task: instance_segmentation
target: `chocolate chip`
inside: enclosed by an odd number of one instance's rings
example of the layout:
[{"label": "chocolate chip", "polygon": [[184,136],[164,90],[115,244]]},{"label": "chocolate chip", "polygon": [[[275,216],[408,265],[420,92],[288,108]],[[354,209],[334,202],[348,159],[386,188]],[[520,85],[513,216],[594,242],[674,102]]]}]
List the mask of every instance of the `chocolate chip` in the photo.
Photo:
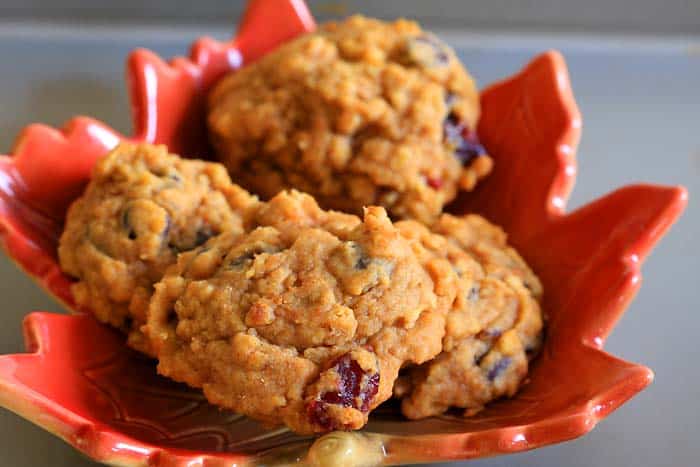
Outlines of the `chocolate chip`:
[{"label": "chocolate chip", "polygon": [[508,357],[504,357],[497,361],[496,364],[491,367],[488,372],[487,377],[489,381],[494,381],[511,363],[512,358]]}]

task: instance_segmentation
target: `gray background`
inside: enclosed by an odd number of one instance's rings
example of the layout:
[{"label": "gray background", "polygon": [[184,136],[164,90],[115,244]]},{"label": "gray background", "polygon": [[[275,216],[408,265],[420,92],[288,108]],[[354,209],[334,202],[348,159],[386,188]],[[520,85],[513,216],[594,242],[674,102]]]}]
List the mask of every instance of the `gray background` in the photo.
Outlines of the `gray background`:
[{"label": "gray background", "polygon": [[[644,283],[638,296],[609,339],[606,349],[621,357],[646,364],[657,372],[653,385],[601,423],[592,433],[575,441],[521,454],[471,462],[469,466],[626,466],[699,465],[700,445],[695,439],[700,426],[700,374],[697,370],[700,290],[697,278],[700,255],[694,240],[700,237],[700,216],[694,197],[700,189],[700,2],[687,0],[558,2],[541,0],[488,2],[435,0],[428,2],[349,2],[351,6],[326,2],[310,2],[324,15],[355,10],[383,16],[420,16],[452,44],[481,84],[512,74],[535,53],[552,47],[562,50],[567,58],[577,99],[584,118],[583,137],[579,152],[579,175],[569,207],[574,208],[623,184],[640,181],[687,185],[692,196],[687,212],[644,265]],[[131,130],[123,77],[123,60],[129,49],[144,45],[167,57],[185,52],[192,39],[204,33],[224,38],[234,23],[241,2],[185,1],[121,1],[118,5],[74,0],[48,1],[0,0],[0,153],[8,151],[19,128],[35,121],[58,125],[75,114],[90,114],[127,133]],[[3,409],[0,413],[0,465],[73,467],[94,465],[65,444]],[[5,308],[0,315],[0,354],[23,351],[20,330],[22,317],[30,310],[60,311],[59,307],[3,257],[0,261],[0,294]],[[176,23],[186,23],[185,29],[173,29]],[[231,18],[225,26],[220,18]]]},{"label": "gray background", "polygon": [[[599,31],[660,33],[669,34],[700,32],[700,3],[696,0],[455,0],[351,0],[347,1],[307,0],[319,19],[356,12],[387,18],[410,16],[435,26],[465,27],[483,29],[505,28],[532,29]],[[165,24],[180,23],[221,23],[238,16],[243,9],[243,1],[219,0],[122,0],[118,1],[82,0],[3,0],[0,5],[0,16],[14,19],[79,21],[132,23],[136,21]]]}]

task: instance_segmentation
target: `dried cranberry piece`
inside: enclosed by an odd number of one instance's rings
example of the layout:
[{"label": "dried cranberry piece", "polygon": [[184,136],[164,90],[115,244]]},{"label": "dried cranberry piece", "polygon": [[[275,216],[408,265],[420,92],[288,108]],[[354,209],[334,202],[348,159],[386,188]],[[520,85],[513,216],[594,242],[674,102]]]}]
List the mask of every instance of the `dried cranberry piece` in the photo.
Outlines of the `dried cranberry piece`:
[{"label": "dried cranberry piece", "polygon": [[[363,370],[357,361],[353,360],[349,354],[345,354],[336,360],[332,368],[339,374],[339,386],[336,392],[326,392],[319,397],[324,402],[341,405],[345,407],[353,407],[366,413],[370,402],[378,391],[379,373],[368,373]],[[358,408],[357,401],[359,397],[361,404]]]},{"label": "dried cranberry piece", "polygon": [[460,160],[463,165],[469,164],[473,159],[486,154],[486,150],[480,142],[476,133],[472,131],[458,119],[454,113],[449,113],[443,124],[444,132],[444,137],[447,142],[454,147],[454,155]]},{"label": "dried cranberry piece", "polygon": [[426,183],[432,188],[436,190],[439,190],[442,186],[444,181],[440,178],[426,177]]},{"label": "dried cranberry piece", "polygon": [[330,431],[342,427],[337,427],[332,419],[328,415],[326,408],[327,404],[319,400],[315,400],[310,403],[307,409],[310,420],[315,425],[326,431]]},{"label": "dried cranberry piece", "polygon": [[339,380],[337,390],[324,392],[318,399],[311,402],[308,407],[308,414],[313,423],[327,430],[343,428],[335,425],[328,415],[326,408],[330,404],[353,408],[367,413],[372,400],[378,391],[380,376],[378,372],[368,372],[362,369],[359,363],[347,353],[335,360],[330,369],[338,374]]}]

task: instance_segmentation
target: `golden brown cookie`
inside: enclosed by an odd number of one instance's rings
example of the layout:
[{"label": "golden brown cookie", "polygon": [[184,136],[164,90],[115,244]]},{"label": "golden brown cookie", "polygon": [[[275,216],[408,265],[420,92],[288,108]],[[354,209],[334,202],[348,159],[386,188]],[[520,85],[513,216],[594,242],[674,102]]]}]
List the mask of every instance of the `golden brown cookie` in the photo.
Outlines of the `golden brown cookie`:
[{"label": "golden brown cookie", "polygon": [[491,401],[504,396],[512,396],[517,390],[528,371],[528,361],[538,350],[542,335],[543,318],[539,304],[543,289],[538,279],[517,252],[507,244],[505,232],[477,215],[458,217],[445,214],[429,229],[412,221],[401,221],[395,225],[408,238],[420,243],[433,254],[448,260],[457,276],[459,291],[446,320],[446,331],[443,340],[443,352],[433,360],[406,370],[393,389],[396,396],[402,398],[402,410],[405,416],[414,419],[441,414],[451,407],[464,408],[466,414],[473,414]]},{"label": "golden brown cookie", "polygon": [[58,251],[61,269],[77,279],[71,290],[77,304],[93,312],[98,319],[131,333],[130,344],[141,350],[148,350],[138,329],[144,322],[154,283],[161,279],[167,267],[176,261],[178,253],[195,248],[221,232],[241,232],[243,212],[258,201],[241,188],[232,184],[224,167],[218,164],[183,159],[169,154],[164,146],[123,143],[97,163],[90,182],[82,196],[72,204],[67,214],[64,231],[60,239]]},{"label": "golden brown cookie", "polygon": [[475,132],[479,111],[479,97],[474,82],[448,46],[414,22],[401,20],[392,23],[356,16],[342,22],[325,24],[316,32],[296,39],[223,79],[209,96],[208,127],[219,158],[243,186],[266,198],[290,187],[311,193],[323,207],[360,214],[365,206],[382,205],[395,217],[410,217],[431,222],[455,196],[458,188],[471,190],[478,180],[490,172],[492,163],[479,143]]},{"label": "golden brown cookie", "polygon": [[338,429],[360,429],[367,421],[368,413],[391,396],[394,382],[402,365],[422,363],[440,353],[447,310],[455,296],[454,282],[443,283],[442,271],[451,269],[443,258],[415,255],[420,246],[407,241],[390,221],[383,207],[366,208],[363,220],[353,215],[321,210],[311,196],[295,192],[283,192],[257,207],[248,232],[231,231],[210,240],[206,245],[180,255],[177,262],[156,286],[144,331],[152,341],[161,374],[202,389],[210,402],[271,424],[284,423],[298,433],[315,433]]}]

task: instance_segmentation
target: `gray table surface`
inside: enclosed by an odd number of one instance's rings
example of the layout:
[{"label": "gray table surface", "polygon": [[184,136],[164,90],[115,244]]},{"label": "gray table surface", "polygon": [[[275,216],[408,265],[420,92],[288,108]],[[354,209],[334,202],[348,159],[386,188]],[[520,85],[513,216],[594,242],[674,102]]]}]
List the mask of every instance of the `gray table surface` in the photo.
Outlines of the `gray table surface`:
[{"label": "gray table surface", "polygon": [[[700,444],[695,440],[700,427],[700,374],[697,370],[700,290],[697,277],[700,254],[694,239],[700,238],[700,214],[692,196],[700,191],[700,38],[599,37],[548,35],[518,37],[499,34],[444,33],[481,84],[512,74],[536,52],[549,48],[561,49],[569,62],[573,85],[585,122],[580,151],[578,181],[570,203],[571,209],[626,183],[642,181],[687,185],[692,197],[685,215],[658,247],[644,267],[644,286],[608,341],[607,350],[626,359],[646,364],[657,372],[653,385],[606,419],[592,433],[575,441],[515,455],[471,462],[471,466],[628,466],[697,465],[700,460]],[[224,37],[227,31],[194,26],[184,30],[121,28],[70,28],[0,24],[0,152],[7,152],[20,127],[35,121],[58,125],[75,114],[92,115],[127,133],[131,129],[123,76],[123,57],[135,46],[146,46],[165,56],[184,53],[190,40],[203,33]],[[64,443],[7,411],[0,410],[0,464],[14,466],[52,465],[58,467],[95,465]],[[0,260],[0,293],[4,309],[0,316],[0,354],[23,351],[20,329],[22,317],[30,310],[60,311],[58,306],[3,256]]]}]

